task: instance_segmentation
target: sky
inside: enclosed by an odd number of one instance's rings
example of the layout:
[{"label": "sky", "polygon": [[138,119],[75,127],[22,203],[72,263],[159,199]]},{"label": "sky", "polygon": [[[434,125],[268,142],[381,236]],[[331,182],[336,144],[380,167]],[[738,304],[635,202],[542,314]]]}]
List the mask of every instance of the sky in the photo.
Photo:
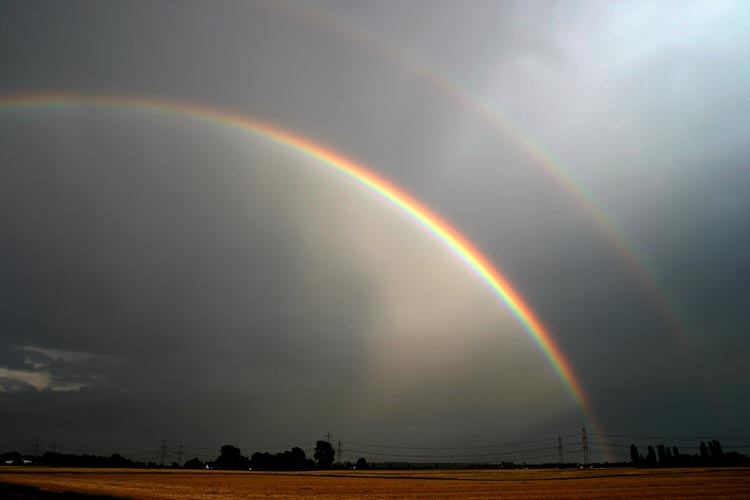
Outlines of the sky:
[{"label": "sky", "polygon": [[[248,452],[312,446],[329,431],[353,457],[396,458],[402,446],[412,458],[475,456],[489,443],[525,443],[521,448],[493,448],[485,457],[557,461],[557,435],[563,434],[570,459],[581,458],[579,427],[587,425],[594,459],[627,459],[626,443],[652,444],[649,437],[688,447],[720,437],[725,449],[750,443],[750,379],[748,375],[750,300],[750,168],[750,7],[746,2],[318,1],[301,2],[3,2],[0,8],[0,406],[1,447],[29,452],[38,437],[43,449],[126,453],[150,460],[162,438],[206,459],[227,442]],[[204,119],[186,104],[271,124],[365,167],[422,203],[471,243],[504,276],[545,328],[580,384],[585,404],[579,403],[512,309],[453,251],[402,210],[303,154],[226,123]],[[144,102],[181,103],[169,110]]]}]

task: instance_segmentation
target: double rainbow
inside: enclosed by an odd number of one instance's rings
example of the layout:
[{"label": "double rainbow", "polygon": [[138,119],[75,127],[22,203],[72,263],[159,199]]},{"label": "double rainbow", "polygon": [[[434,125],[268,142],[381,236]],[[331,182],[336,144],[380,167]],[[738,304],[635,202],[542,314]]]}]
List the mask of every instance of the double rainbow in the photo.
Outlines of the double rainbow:
[{"label": "double rainbow", "polygon": [[361,186],[385,203],[392,205],[424,228],[441,242],[479,277],[507,306],[539,348],[568,392],[590,422],[596,426],[582,387],[576,375],[542,322],[508,280],[486,257],[455,229],[424,205],[370,169],[328,148],[271,124],[249,117],[197,104],[137,97],[105,96],[101,97],[35,94],[0,98],[0,112],[20,109],[65,107],[77,105],[93,106],[101,108],[135,108],[191,118],[240,130],[297,154],[313,163]]}]

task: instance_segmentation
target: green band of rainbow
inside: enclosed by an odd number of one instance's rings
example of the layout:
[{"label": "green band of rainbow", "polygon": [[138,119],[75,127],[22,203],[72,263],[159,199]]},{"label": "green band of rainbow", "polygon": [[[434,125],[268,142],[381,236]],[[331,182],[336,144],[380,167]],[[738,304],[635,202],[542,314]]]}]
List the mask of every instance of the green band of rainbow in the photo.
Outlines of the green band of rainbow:
[{"label": "green band of rainbow", "polygon": [[583,388],[570,365],[541,321],[507,279],[463,236],[424,205],[368,168],[310,140],[267,123],[245,116],[191,103],[151,99],[138,97],[105,96],[43,95],[36,94],[0,98],[0,111],[21,108],[81,105],[121,108],[138,108],[192,118],[241,130],[296,153],[318,165],[353,181],[404,213],[436,237],[466,265],[506,304],[547,359],[558,377],[591,424],[598,427],[589,407]]}]

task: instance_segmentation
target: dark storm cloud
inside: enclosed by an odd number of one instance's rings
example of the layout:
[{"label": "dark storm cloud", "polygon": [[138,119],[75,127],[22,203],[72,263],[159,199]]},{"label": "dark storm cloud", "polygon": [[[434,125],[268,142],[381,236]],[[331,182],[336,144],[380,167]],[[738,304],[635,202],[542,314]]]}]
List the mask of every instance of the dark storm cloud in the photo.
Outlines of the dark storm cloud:
[{"label": "dark storm cloud", "polygon": [[[459,363],[471,355],[465,339],[493,332],[495,352],[523,339],[516,324],[505,325],[506,339],[499,343],[496,302],[473,280],[469,280],[453,258],[408,222],[345,184],[329,184],[316,171],[307,171],[243,135],[134,111],[107,111],[72,107],[56,111],[18,111],[25,121],[7,120],[4,125],[8,168],[3,173],[3,237],[15,244],[4,249],[3,332],[5,421],[26,432],[47,422],[46,410],[65,415],[58,426],[60,439],[94,441],[79,434],[93,421],[103,422],[114,433],[109,442],[127,442],[126,433],[168,427],[211,441],[235,432],[239,439],[269,434],[282,441],[305,438],[333,421],[343,426],[352,413],[369,420],[366,409],[397,396],[406,412],[370,422],[409,428],[424,419],[412,415],[468,399],[459,382],[489,375],[463,369]],[[431,372],[430,380],[453,391],[441,390],[415,406],[403,387],[421,387],[420,377]],[[171,424],[168,412],[150,417],[156,399],[186,417],[178,428]],[[539,369],[508,359],[492,370],[515,369],[534,378]],[[560,387],[544,368],[543,386],[551,383],[564,402]],[[229,415],[214,415],[223,404],[233,408]],[[434,439],[443,431],[433,426],[427,435]],[[428,358],[423,355],[426,342],[433,344]],[[81,393],[60,399],[58,391]],[[123,427],[130,419],[150,421]],[[210,421],[218,430],[199,430]],[[70,415],[85,413],[82,423]],[[468,400],[482,399],[477,391]]]},{"label": "dark storm cloud", "polygon": [[[14,244],[3,248],[3,366],[16,371],[0,375],[33,382],[33,388],[53,390],[62,383],[94,388],[71,400],[89,415],[99,412],[118,393],[127,403],[114,405],[121,412],[133,405],[151,406],[146,395],[171,393],[184,409],[187,394],[227,393],[227,398],[247,398],[240,408],[266,398],[261,406],[272,407],[267,388],[280,395],[291,389],[299,398],[301,388],[335,377],[320,364],[333,363],[351,377],[356,376],[357,338],[348,334],[365,315],[358,284],[342,275],[329,274],[328,286],[350,289],[335,304],[304,280],[308,266],[285,212],[296,200],[278,201],[305,187],[278,174],[261,176],[248,162],[247,149],[236,153],[234,166],[229,142],[204,140],[199,148],[184,146],[196,142],[196,133],[165,131],[163,122],[144,127],[140,120],[110,120],[105,113],[92,119],[83,118],[73,145],[64,140],[55,148],[56,137],[67,134],[67,121],[46,117],[25,137],[17,123],[6,127],[6,143],[17,157],[3,159],[3,239]],[[49,394],[25,395],[31,410],[50,406],[73,416],[77,410]],[[18,410],[12,391],[4,395],[4,405]],[[151,149],[147,144],[158,133],[160,149]],[[40,141],[48,145],[43,151],[35,147]],[[207,418],[214,410],[196,413]],[[303,299],[305,310],[293,305]],[[50,378],[49,383],[36,381],[40,377]],[[278,159],[274,168],[283,169]]]},{"label": "dark storm cloud", "polygon": [[[606,428],[666,433],[686,413],[681,429],[737,429],[748,414],[748,388],[741,376],[747,319],[747,135],[748,37],[746,7],[730,3],[624,4],[521,2],[312,4],[75,2],[43,4],[5,2],[0,9],[0,92],[120,93],[189,100],[271,120],[367,163],[446,217],[505,271],[549,328],[579,374]],[[440,260],[414,227],[374,205],[363,209],[356,195],[298,170],[297,161],[226,131],[142,113],[68,109],[1,111],[0,231],[7,244],[0,247],[0,383],[4,425],[30,437],[44,425],[93,446],[106,434],[130,427],[128,439],[149,443],[174,422],[158,403],[188,417],[178,429],[213,446],[220,435],[258,437],[245,428],[276,429],[274,436],[305,440],[334,421],[353,434],[352,417],[368,423],[369,437],[436,442],[461,423],[477,441],[502,434],[493,421],[516,433],[557,432],[561,421],[577,427],[580,418],[548,367],[505,310],[464,280],[454,260]],[[530,137],[572,179],[591,193],[594,206],[608,215],[695,332],[688,342],[677,340],[644,289],[587,212],[512,138],[435,81],[447,78]],[[660,401],[659,418],[646,418]]]},{"label": "dark storm cloud", "polygon": [[[297,262],[297,247],[290,242],[292,232],[281,210],[263,211],[274,198],[297,189],[273,179],[253,179],[252,168],[225,167],[221,159],[231,155],[223,144],[207,142],[197,149],[184,146],[195,139],[193,135],[169,134],[158,126],[129,132],[130,120],[119,126],[97,119],[85,121],[75,148],[70,143],[55,149],[54,137],[66,124],[48,124],[42,133],[31,138],[27,148],[13,148],[25,161],[7,160],[3,186],[5,237],[16,244],[7,248],[7,301],[26,300],[42,305],[43,314],[31,315],[32,307],[8,307],[8,316],[15,318],[21,335],[57,335],[53,332],[34,328],[34,321],[57,323],[64,345],[50,347],[96,347],[147,352],[153,345],[164,344],[180,350],[180,329],[186,326],[211,334],[208,324],[215,324],[218,318],[202,318],[199,309],[185,308],[185,304],[225,305],[227,309],[259,307],[253,295],[261,293],[272,308],[283,288],[299,276],[305,264]],[[138,331],[148,342],[134,342],[129,336],[142,325],[128,323],[139,317],[177,322],[164,332]],[[111,322],[109,335],[99,336],[95,330],[78,330],[82,319],[93,313],[102,315],[101,321]],[[159,138],[159,149],[136,150],[156,134]],[[49,147],[46,151],[36,150],[34,143],[43,139]],[[107,146],[98,149],[85,146],[89,142]],[[246,290],[248,277],[253,277],[252,290]],[[235,321],[231,314],[218,320]],[[265,314],[272,316],[280,311],[267,310]]]}]

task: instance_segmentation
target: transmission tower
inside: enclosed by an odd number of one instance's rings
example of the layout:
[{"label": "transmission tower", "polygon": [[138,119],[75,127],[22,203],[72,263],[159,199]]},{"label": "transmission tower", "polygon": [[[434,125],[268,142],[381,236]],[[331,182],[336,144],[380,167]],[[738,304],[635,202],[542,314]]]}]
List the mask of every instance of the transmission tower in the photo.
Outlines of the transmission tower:
[{"label": "transmission tower", "polygon": [[326,442],[331,443],[332,439],[332,434],[331,436],[330,430],[328,430],[325,436],[325,438]]},{"label": "transmission tower", "polygon": [[558,446],[559,464],[563,466],[564,460],[563,451],[563,447],[562,443],[561,436],[562,435],[558,434]]},{"label": "transmission tower", "polygon": [[341,440],[339,437],[337,444],[337,448],[338,462],[343,463],[342,446]]},{"label": "transmission tower", "polygon": [[584,465],[587,466],[589,465],[589,452],[586,433],[585,425],[582,425],[582,439],[583,457]]},{"label": "transmission tower", "polygon": [[177,454],[177,460],[178,466],[182,466],[183,446],[183,445],[181,442],[178,447]]},{"label": "transmission tower", "polygon": [[168,442],[165,437],[163,439],[159,441],[158,453],[160,457],[160,465],[163,466],[165,461],[165,459],[167,452]]},{"label": "transmission tower", "polygon": [[39,437],[37,436],[34,441],[32,456],[36,457],[39,456],[40,442]]}]

